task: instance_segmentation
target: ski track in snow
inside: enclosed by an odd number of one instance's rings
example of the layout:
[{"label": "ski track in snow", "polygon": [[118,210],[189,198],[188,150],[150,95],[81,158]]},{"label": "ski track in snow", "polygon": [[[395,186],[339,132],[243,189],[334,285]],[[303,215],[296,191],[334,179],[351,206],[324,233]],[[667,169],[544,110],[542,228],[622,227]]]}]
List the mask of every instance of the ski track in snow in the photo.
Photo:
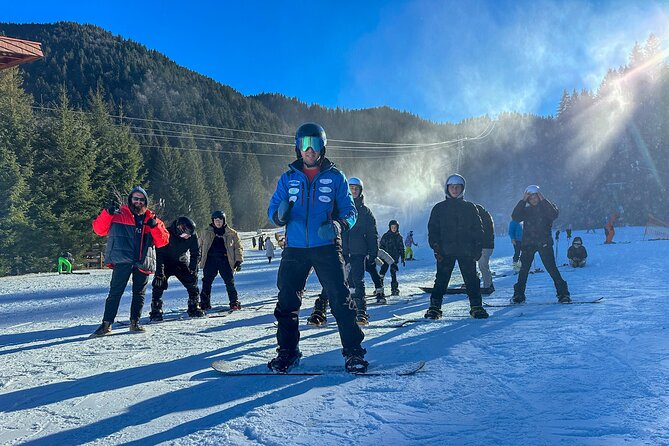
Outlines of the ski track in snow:
[{"label": "ski track in snow", "polygon": [[[273,315],[277,262],[268,265],[263,252],[247,249],[244,269],[235,277],[244,309],[221,318],[194,319],[147,325],[147,334],[130,334],[125,326],[114,324],[113,335],[98,339],[87,338],[100,322],[111,275],[110,270],[93,270],[90,275],[62,276],[52,273],[0,278],[0,444],[50,445],[109,444],[240,445],[442,444],[551,445],[669,445],[669,342],[666,335],[666,284],[669,241],[642,241],[643,228],[617,228],[616,239],[630,244],[601,245],[601,236],[574,231],[583,238],[589,253],[589,265],[580,271],[561,266],[575,301],[604,297],[603,303],[588,305],[529,305],[556,300],[549,274],[530,275],[527,289],[528,305],[489,308],[489,320],[469,320],[466,295],[444,296],[444,320],[391,327],[398,322],[393,313],[410,319],[422,318],[430,299],[417,288],[432,285],[435,264],[424,242],[415,250],[417,259],[399,270],[401,296],[389,298],[390,305],[368,307],[372,319],[364,342],[371,365],[426,360],[425,370],[413,376],[356,377],[343,374],[316,376],[225,377],[210,368],[212,360],[230,360],[241,369],[260,366],[273,355],[276,341]],[[332,327],[302,329],[303,365],[343,366],[337,331]],[[508,274],[512,249],[506,237],[497,238],[491,269]],[[492,303],[507,303],[516,278],[512,276],[495,278],[496,293],[483,299]],[[164,296],[166,308],[185,308],[187,295],[174,278]],[[213,305],[228,305],[221,279],[215,281]],[[128,320],[130,288],[123,297],[117,321]],[[315,277],[309,279],[306,296],[314,296],[321,290]],[[309,314],[315,298],[304,298],[302,320]],[[566,240],[561,241],[558,265],[565,262]],[[450,284],[460,284],[462,278],[455,272]],[[144,314],[151,302],[149,285]]]}]

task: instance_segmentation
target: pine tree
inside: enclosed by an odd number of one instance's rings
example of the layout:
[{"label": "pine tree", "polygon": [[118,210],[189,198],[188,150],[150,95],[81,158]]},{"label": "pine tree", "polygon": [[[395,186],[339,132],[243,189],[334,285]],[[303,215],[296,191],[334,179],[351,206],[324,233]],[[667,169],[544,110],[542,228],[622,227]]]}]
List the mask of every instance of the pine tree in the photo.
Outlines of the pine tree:
[{"label": "pine tree", "polygon": [[208,151],[202,153],[204,181],[207,194],[209,198],[209,208],[211,212],[218,210],[223,210],[226,214],[226,220],[229,225],[234,225],[234,217],[232,209],[230,197],[228,191],[225,175],[219,158],[215,156],[215,152]]}]

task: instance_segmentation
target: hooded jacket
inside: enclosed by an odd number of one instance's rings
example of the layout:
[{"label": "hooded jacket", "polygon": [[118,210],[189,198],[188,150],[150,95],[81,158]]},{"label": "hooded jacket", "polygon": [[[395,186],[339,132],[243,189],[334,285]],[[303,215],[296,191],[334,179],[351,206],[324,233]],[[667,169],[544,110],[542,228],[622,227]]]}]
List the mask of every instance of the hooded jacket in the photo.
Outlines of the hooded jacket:
[{"label": "hooded jacket", "polygon": [[[235,230],[226,225],[225,230],[222,236],[226,251],[226,255],[231,268],[234,270],[235,262],[244,262],[243,253],[243,249],[239,235]],[[210,223],[203,231],[200,240],[200,251],[201,255],[199,263],[200,267],[204,269],[210,249],[216,236],[213,226]]]},{"label": "hooded jacket", "polygon": [[[148,208],[148,196],[142,187],[135,187],[128,196],[129,203],[133,193],[138,192],[142,193],[146,199],[147,209],[143,217],[143,223],[140,237],[136,236],[136,225],[135,216],[127,205],[121,205],[120,212],[111,215],[105,208],[92,223],[94,232],[100,236],[108,236],[105,254],[105,261],[108,267],[112,267],[116,264],[134,264],[139,270],[148,274],[154,272],[156,267],[156,260],[155,247],[163,247],[169,243],[169,234],[163,222],[156,217]],[[146,223],[150,218],[156,218],[157,224],[154,228],[150,228]]]},{"label": "hooded jacket", "polygon": [[481,220],[483,232],[483,236],[481,246],[484,249],[494,249],[495,232],[494,231],[494,222],[492,217],[488,211],[480,204],[476,204],[477,211]]},{"label": "hooded jacket", "polygon": [[156,252],[157,256],[157,261],[156,274],[163,274],[163,267],[174,268],[178,268],[192,270],[196,270],[198,265],[199,255],[198,237],[195,232],[187,239],[181,238],[177,229],[177,222],[176,220],[167,228],[170,234],[169,243],[163,247],[157,248]]},{"label": "hooded jacket", "polygon": [[290,201],[294,202],[286,227],[285,246],[293,248],[309,248],[336,244],[334,240],[327,240],[319,237],[318,230],[322,224],[337,221],[341,226],[342,233],[348,230],[354,226],[357,218],[357,212],[348,185],[345,175],[335,167],[336,166],[325,157],[320,167],[320,171],[314,178],[311,184],[302,170],[303,166],[302,160],[297,160],[289,165],[290,170],[281,175],[276,190],[271,198],[268,209],[268,216],[270,220],[279,226],[278,209],[282,201]]},{"label": "hooded jacket", "polygon": [[374,260],[378,255],[378,249],[379,239],[375,217],[373,215],[371,211],[364,203],[364,197],[362,194],[357,198],[353,200],[358,214],[355,225],[348,231],[342,235],[343,251],[343,255],[364,256],[368,256]]}]

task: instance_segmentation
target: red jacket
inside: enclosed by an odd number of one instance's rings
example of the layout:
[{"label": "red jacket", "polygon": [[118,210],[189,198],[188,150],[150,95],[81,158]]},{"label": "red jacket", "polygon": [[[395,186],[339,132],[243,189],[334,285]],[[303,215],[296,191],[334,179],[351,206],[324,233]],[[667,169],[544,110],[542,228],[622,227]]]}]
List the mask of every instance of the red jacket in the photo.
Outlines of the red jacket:
[{"label": "red jacket", "polygon": [[[156,261],[155,247],[161,247],[167,245],[169,241],[169,234],[163,222],[157,218],[153,212],[147,210],[144,216],[140,247],[135,246],[135,217],[126,204],[120,207],[120,213],[111,215],[104,209],[92,224],[95,233],[100,236],[109,236],[105,254],[105,261],[108,266],[113,268],[114,264],[122,264],[133,263],[139,269],[147,274],[155,272]],[[145,222],[154,217],[158,223],[154,228],[150,228]]]}]

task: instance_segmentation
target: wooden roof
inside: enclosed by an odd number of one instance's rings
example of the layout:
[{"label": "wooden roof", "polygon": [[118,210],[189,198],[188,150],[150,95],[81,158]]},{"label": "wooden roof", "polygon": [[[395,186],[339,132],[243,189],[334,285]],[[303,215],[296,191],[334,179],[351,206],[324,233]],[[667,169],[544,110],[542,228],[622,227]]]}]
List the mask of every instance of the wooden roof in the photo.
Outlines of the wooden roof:
[{"label": "wooden roof", "polygon": [[31,41],[23,40],[0,36],[0,70],[42,58],[43,54],[40,43]]}]

